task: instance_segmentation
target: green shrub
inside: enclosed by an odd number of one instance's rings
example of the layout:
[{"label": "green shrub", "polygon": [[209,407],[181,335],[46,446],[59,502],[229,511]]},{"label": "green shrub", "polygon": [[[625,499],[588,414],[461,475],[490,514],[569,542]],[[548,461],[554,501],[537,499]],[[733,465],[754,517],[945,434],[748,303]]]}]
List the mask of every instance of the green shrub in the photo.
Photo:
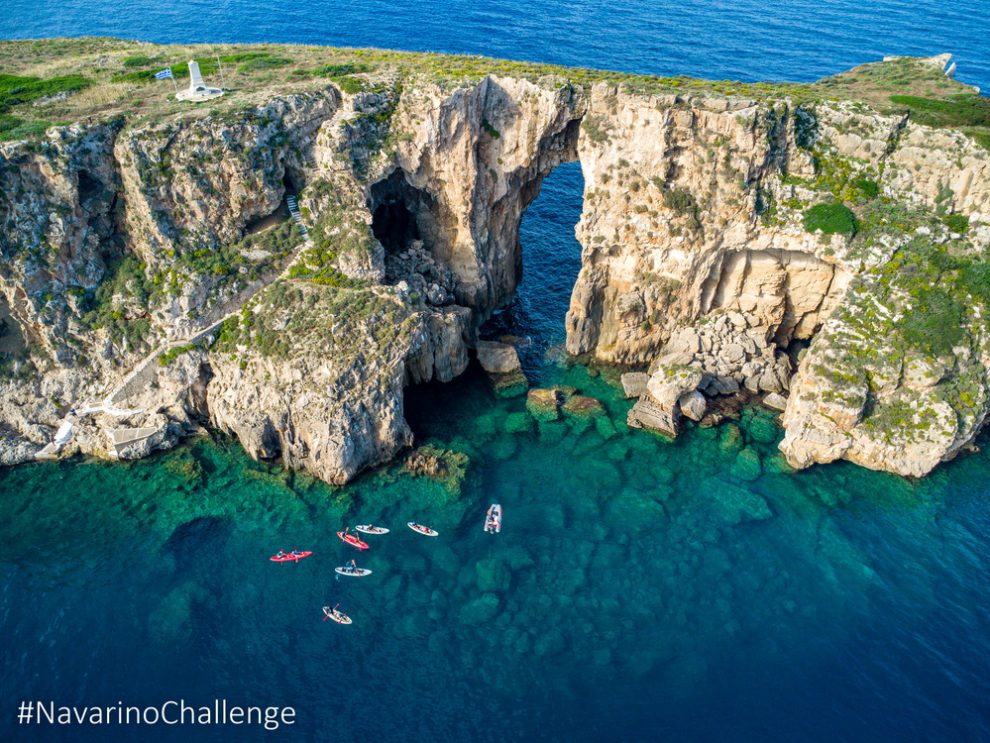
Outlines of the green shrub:
[{"label": "green shrub", "polygon": [[960,302],[947,292],[939,288],[930,288],[913,298],[913,305],[910,312],[904,318],[902,328],[903,336],[906,342],[932,355],[938,356],[950,354],[953,347],[961,341],[965,335],[963,324],[965,317],[965,308]]},{"label": "green shrub", "polygon": [[293,60],[288,58],[264,55],[247,61],[239,65],[238,70],[241,72],[250,72],[281,67],[291,64]]},{"label": "green shrub", "polygon": [[954,213],[943,216],[943,223],[954,233],[965,234],[969,228],[969,217],[962,214]]},{"label": "green shrub", "polygon": [[163,352],[158,357],[159,366],[165,367],[169,365],[180,355],[196,350],[198,346],[194,344],[186,344],[176,347],[170,348]]},{"label": "green shrub", "polygon": [[138,54],[129,56],[123,59],[121,64],[126,68],[136,68],[149,66],[161,58]]},{"label": "green shrub", "polygon": [[880,194],[880,185],[875,181],[868,178],[862,178],[855,181],[855,186],[866,199],[874,199]]},{"label": "green shrub", "polygon": [[668,188],[663,191],[663,200],[665,205],[669,208],[683,214],[695,214],[697,207],[695,199],[691,193],[685,190]]},{"label": "green shrub", "polygon": [[500,139],[500,133],[487,119],[483,119],[481,124],[483,129],[488,135],[494,139]]},{"label": "green shrub", "polygon": [[902,95],[894,95],[889,98],[897,106],[905,108],[911,117],[919,123],[931,126],[990,126],[990,99],[975,94],[960,94],[944,100]]},{"label": "green shrub", "polygon": [[584,117],[581,124],[581,128],[591,141],[598,144],[608,142],[610,135],[607,123],[599,117],[589,114]]},{"label": "green shrub", "polygon": [[34,101],[38,99],[64,92],[77,92],[90,86],[93,82],[80,74],[68,75],[45,79],[35,77],[10,75],[0,73],[0,114],[17,105]]},{"label": "green shrub", "polygon": [[836,234],[855,235],[858,226],[855,214],[842,203],[821,203],[810,208],[804,213],[803,222],[806,231],[812,233],[820,231],[827,235]]},{"label": "green shrub", "polygon": [[47,128],[51,125],[49,122],[40,120],[30,121],[26,121],[17,117],[0,114],[0,141],[10,141],[26,139],[33,139],[42,136]]},{"label": "green shrub", "polygon": [[334,77],[330,79],[346,94],[353,95],[364,91],[367,87],[365,81],[359,78],[345,75],[346,76]]},{"label": "green shrub", "polygon": [[351,63],[344,63],[342,64],[329,64],[316,69],[312,74],[322,77],[332,77],[345,76],[373,71],[375,69],[372,65]]}]

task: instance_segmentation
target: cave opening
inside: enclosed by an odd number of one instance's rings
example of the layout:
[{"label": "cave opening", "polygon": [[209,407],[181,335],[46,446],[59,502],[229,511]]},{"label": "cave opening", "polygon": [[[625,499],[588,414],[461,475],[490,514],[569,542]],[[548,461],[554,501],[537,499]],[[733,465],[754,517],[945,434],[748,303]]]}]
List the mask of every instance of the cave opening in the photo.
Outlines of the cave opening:
[{"label": "cave opening", "polygon": [[584,183],[580,163],[575,160],[559,164],[546,177],[531,184],[533,198],[523,214],[520,226],[520,279],[513,297],[506,306],[496,311],[480,331],[483,338],[511,340],[516,346],[527,375],[533,380],[541,376],[548,350],[563,344],[566,338],[565,320],[574,286],[581,266],[581,246],[575,235],[575,227],[582,213]]},{"label": "cave opening", "polygon": [[13,316],[9,304],[4,296],[0,294],[0,368],[8,363],[23,356],[27,349],[27,343],[17,320]]},{"label": "cave opening", "polygon": [[378,206],[373,213],[373,233],[386,250],[390,253],[399,253],[406,249],[415,240],[420,240],[420,235],[415,217],[405,204],[400,201],[389,201]]},{"label": "cave opening", "polygon": [[102,195],[105,188],[103,183],[95,178],[85,169],[78,170],[78,185],[79,203],[88,208],[92,200]]},{"label": "cave opening", "polygon": [[425,192],[410,185],[402,169],[396,169],[388,177],[373,184],[370,191],[369,208],[372,215],[372,232],[385,249],[387,255],[396,255],[407,250],[417,241],[422,241],[426,249],[430,250],[432,244],[430,223],[433,218],[435,209],[434,200]]},{"label": "cave opening", "polygon": [[284,196],[293,196],[297,195],[304,189],[305,181],[286,167],[282,180]]}]

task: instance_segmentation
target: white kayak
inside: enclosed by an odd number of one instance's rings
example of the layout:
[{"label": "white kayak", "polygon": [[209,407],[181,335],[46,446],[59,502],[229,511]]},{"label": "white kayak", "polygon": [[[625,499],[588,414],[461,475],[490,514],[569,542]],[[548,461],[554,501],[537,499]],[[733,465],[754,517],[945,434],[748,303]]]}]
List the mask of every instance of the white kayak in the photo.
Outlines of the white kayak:
[{"label": "white kayak", "polygon": [[335,572],[340,575],[355,577],[363,577],[371,574],[372,570],[364,568],[360,568],[346,566],[342,567],[336,567]]},{"label": "white kayak", "polygon": [[501,528],[502,520],[502,509],[501,505],[496,503],[490,506],[486,514],[484,527],[484,531],[488,533],[499,533]]},{"label": "white kayak", "polygon": [[390,530],[387,528],[371,525],[358,525],[353,528],[358,531],[366,534],[381,535],[387,534]]},{"label": "white kayak", "polygon": [[330,619],[340,624],[348,625],[352,624],[352,619],[335,608],[327,607],[323,607],[323,612],[325,615],[325,620]]},{"label": "white kayak", "polygon": [[438,536],[438,532],[427,526],[410,521],[412,522],[407,522],[407,526],[414,531],[425,536],[434,537]]}]

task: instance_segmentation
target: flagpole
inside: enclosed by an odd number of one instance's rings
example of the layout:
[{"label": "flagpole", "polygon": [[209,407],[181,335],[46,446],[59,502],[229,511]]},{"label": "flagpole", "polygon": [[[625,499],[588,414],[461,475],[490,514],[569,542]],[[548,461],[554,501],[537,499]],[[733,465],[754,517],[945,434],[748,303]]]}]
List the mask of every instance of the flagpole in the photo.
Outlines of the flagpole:
[{"label": "flagpole", "polygon": [[220,74],[221,80],[221,88],[225,87],[225,83],[224,76],[220,59],[218,54],[214,49],[214,55],[217,61],[218,65],[218,69]]}]

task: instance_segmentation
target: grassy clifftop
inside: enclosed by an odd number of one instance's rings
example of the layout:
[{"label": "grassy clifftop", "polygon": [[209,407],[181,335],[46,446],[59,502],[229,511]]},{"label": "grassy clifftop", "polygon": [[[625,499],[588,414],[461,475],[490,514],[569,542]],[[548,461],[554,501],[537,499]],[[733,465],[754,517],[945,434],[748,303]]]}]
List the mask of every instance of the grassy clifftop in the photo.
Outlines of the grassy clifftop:
[{"label": "grassy clifftop", "polygon": [[185,82],[188,59],[197,59],[205,76],[219,85],[221,68],[228,95],[211,103],[209,111],[220,112],[247,106],[272,93],[301,92],[333,83],[349,94],[373,88],[387,82],[421,80],[451,87],[477,80],[488,74],[566,82],[579,88],[603,81],[643,95],[682,93],[767,99],[787,97],[807,103],[830,100],[853,100],[885,112],[907,112],[921,123],[961,129],[990,148],[990,103],[971,87],[945,77],[937,61],[906,58],[868,64],[812,84],[784,83],[746,83],[634,74],[459,55],[293,45],[159,45],[108,38],[0,41],[0,141],[41,136],[47,126],[93,117],[121,115],[134,122],[190,110],[190,104],[174,101],[172,82],[154,80],[154,72],[170,66],[181,87]]}]

